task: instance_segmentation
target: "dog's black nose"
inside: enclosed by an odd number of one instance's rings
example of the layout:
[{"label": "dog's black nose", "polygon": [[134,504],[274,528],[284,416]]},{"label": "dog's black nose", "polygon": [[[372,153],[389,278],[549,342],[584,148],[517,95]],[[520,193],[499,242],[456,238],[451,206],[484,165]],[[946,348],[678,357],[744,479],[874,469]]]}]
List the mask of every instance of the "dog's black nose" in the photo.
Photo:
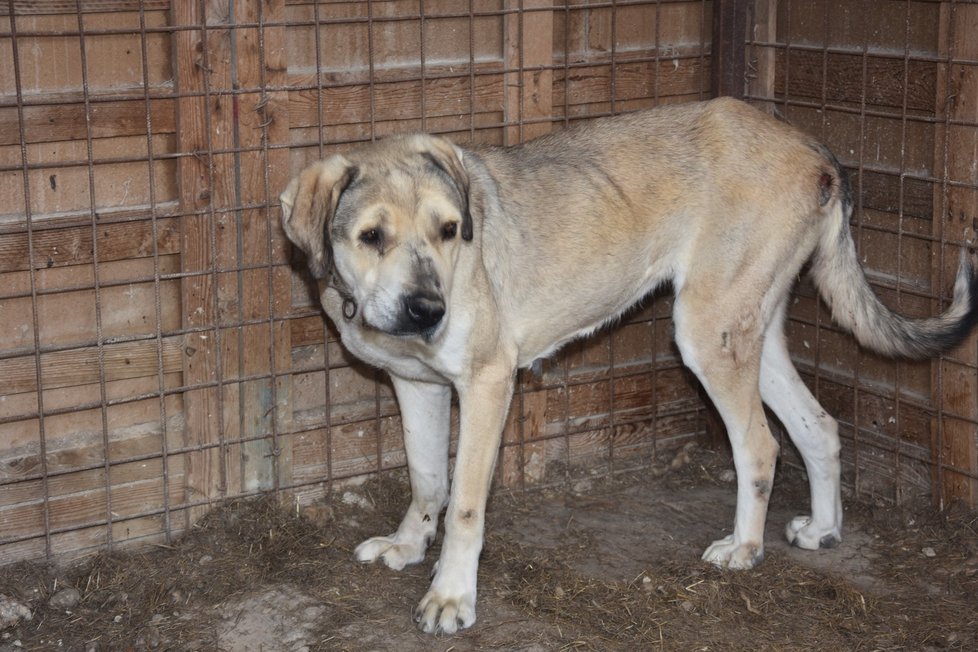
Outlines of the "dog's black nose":
[{"label": "dog's black nose", "polygon": [[445,315],[445,305],[443,299],[436,295],[425,293],[416,293],[404,298],[404,311],[410,324],[419,331],[427,330],[437,325]]}]

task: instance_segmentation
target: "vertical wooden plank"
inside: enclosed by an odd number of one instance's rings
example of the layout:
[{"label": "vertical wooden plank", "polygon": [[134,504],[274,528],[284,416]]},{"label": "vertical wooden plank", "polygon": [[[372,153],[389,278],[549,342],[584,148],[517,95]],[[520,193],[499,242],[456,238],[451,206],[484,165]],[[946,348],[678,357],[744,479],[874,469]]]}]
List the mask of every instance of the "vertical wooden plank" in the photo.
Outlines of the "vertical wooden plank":
[{"label": "vertical wooden plank", "polygon": [[[186,444],[203,448],[189,456],[187,482],[192,503],[272,485],[272,472],[255,468],[256,463],[272,468],[267,441],[255,438],[266,431],[271,412],[267,380],[241,381],[242,376],[261,375],[268,367],[269,338],[267,325],[260,321],[268,312],[268,273],[261,265],[267,261],[268,228],[256,210],[242,210],[241,205],[259,202],[265,191],[261,152],[241,150],[258,147],[261,137],[254,109],[258,105],[257,38],[255,27],[243,30],[235,26],[240,21],[256,22],[257,7],[251,3],[232,3],[228,0],[209,0],[199,3],[177,3],[174,8],[175,25],[197,27],[177,32],[176,76],[181,96],[177,106],[181,157],[179,169],[183,240],[182,272],[192,274],[183,280],[183,316],[185,329],[196,330],[187,335],[185,372],[188,386],[211,385],[188,391]],[[208,508],[204,505],[189,514],[193,520]]]},{"label": "vertical wooden plank", "polygon": [[[265,200],[261,121],[259,115],[262,97],[260,91],[263,76],[258,28],[237,26],[258,24],[259,18],[259,3],[234,3],[232,40],[234,57],[233,84],[239,93],[233,96],[235,141],[241,152],[237,154],[235,166],[239,181],[236,190],[236,207],[262,205]],[[270,380],[263,378],[238,382],[238,433],[243,440],[235,460],[240,476],[240,491],[247,492],[272,488],[274,482],[273,466],[268,463],[273,453],[271,440],[267,438],[273,407]],[[238,319],[244,322],[255,322],[269,317],[269,284],[267,243],[270,235],[263,208],[240,209],[236,210],[237,264],[244,267],[235,280],[235,298],[238,302]],[[237,360],[233,364],[238,376],[261,376],[270,372],[271,333],[266,323],[239,324],[232,335],[239,345]]]},{"label": "vertical wooden plank", "polygon": [[553,40],[553,0],[507,0],[505,7],[513,13],[506,14],[504,28],[504,61],[507,72],[505,76],[505,102],[504,113],[507,126],[504,135],[504,144],[513,145],[549,132],[553,126],[549,120],[552,116],[554,47]]},{"label": "vertical wooden plank", "polygon": [[[288,182],[288,150],[267,147],[288,142],[287,91],[264,92],[265,88],[287,87],[284,39],[285,1],[273,0],[259,4],[209,0],[202,3],[175,3],[174,25],[198,27],[177,32],[175,48],[180,149],[179,172],[183,243],[182,271],[191,274],[182,281],[184,327],[193,331],[186,336],[185,374],[190,389],[187,393],[186,445],[209,447],[189,456],[187,478],[191,501],[276,488],[280,481],[276,459],[288,460],[274,434],[288,425],[288,416],[277,411],[289,404],[287,378],[273,379],[271,374],[289,369],[291,330],[273,322],[273,315],[288,313],[288,270],[276,203],[270,200]],[[193,389],[194,385],[217,384],[213,387]],[[190,516],[194,520],[203,510],[195,510]]]},{"label": "vertical wooden plank", "polygon": [[215,156],[213,151],[232,149],[231,115],[232,103],[216,91],[230,86],[229,31],[219,25],[228,18],[227,2],[187,2],[173,3],[173,26],[180,28],[174,35],[174,61],[176,88],[180,96],[177,103],[178,165],[178,179],[181,210],[181,269],[184,274],[181,290],[183,327],[188,330],[184,343],[184,378],[189,390],[184,393],[185,421],[184,446],[201,448],[187,455],[185,476],[188,502],[199,505],[187,511],[188,527],[208,509],[207,502],[227,492],[227,470],[224,460],[223,401],[226,391],[221,385],[221,361],[216,294],[218,277],[215,271],[219,256],[215,233],[223,228],[227,215],[216,212],[229,205],[234,193],[230,181],[234,178],[229,155]]},{"label": "vertical wooden plank", "polygon": [[546,471],[546,440],[542,439],[546,436],[546,420],[548,404],[548,391],[533,391],[525,393],[523,403],[525,420],[523,426],[522,459],[523,465],[521,479],[525,486],[541,482],[544,478]]},{"label": "vertical wooden plank", "polygon": [[235,28],[232,34],[235,56],[233,83],[240,93],[233,97],[237,148],[242,150],[236,160],[236,170],[240,184],[236,191],[237,206],[260,206],[239,211],[237,215],[238,265],[245,268],[236,279],[239,316],[248,324],[238,327],[236,335],[240,344],[237,372],[240,376],[261,377],[239,383],[239,431],[243,441],[240,453],[241,491],[271,490],[277,486],[275,459],[280,453],[276,436],[277,426],[273,421],[282,385],[272,381],[271,372],[288,368],[290,347],[287,328],[272,329],[270,320],[274,313],[275,269],[275,249],[269,246],[273,238],[281,242],[279,223],[265,207],[287,183],[288,167],[287,149],[266,149],[265,139],[280,144],[288,143],[287,92],[263,93],[265,87],[285,87],[287,82],[284,56],[284,27],[265,27],[265,23],[282,23],[285,18],[285,0],[274,0],[261,3],[235,3],[235,25],[259,25]]},{"label": "vertical wooden plank", "polygon": [[[776,49],[772,47],[764,47],[754,46],[753,51],[756,58],[754,62],[755,69],[751,72],[748,82],[748,92],[751,97],[769,99],[773,100],[775,91]],[[749,27],[752,39],[765,43],[775,43],[777,39],[777,14],[778,0],[755,0],[753,11],[752,23]],[[774,102],[764,104],[768,111],[774,112]]]},{"label": "vertical wooden plank", "polygon": [[713,36],[711,54],[711,85],[713,97],[724,95],[739,98],[744,97],[746,67],[745,56],[748,0],[713,0]]},{"label": "vertical wooden plank", "polygon": [[[292,485],[292,438],[281,434],[293,430],[291,393],[292,375],[283,375],[292,366],[292,348],[290,323],[284,319],[291,311],[291,282],[292,272],[289,262],[289,244],[282,229],[277,197],[290,181],[289,150],[285,148],[266,149],[262,164],[268,175],[268,195],[265,199],[269,206],[264,217],[270,220],[270,251],[272,270],[272,318],[281,318],[274,322],[273,337],[274,350],[273,365],[275,392],[274,432],[278,435],[273,459],[277,461],[277,487]],[[290,141],[289,131],[288,90],[267,91],[257,115],[266,130],[265,136],[268,147],[287,145]],[[265,86],[275,89],[285,89],[288,85],[288,68],[285,26],[265,27],[264,35],[265,51]],[[277,0],[265,4],[263,23],[284,23],[287,15],[285,0]]]},{"label": "vertical wooden plank", "polygon": [[[943,2],[940,15],[939,52],[945,63],[939,64],[936,107],[938,120],[935,159],[936,175],[949,183],[935,184],[935,210],[934,235],[941,243],[942,255],[933,255],[933,286],[941,293],[952,283],[960,244],[976,240],[974,221],[978,215],[978,174],[974,169],[974,161],[978,159],[978,65],[953,61],[978,61],[978,5],[959,2]],[[940,407],[933,427],[932,458],[942,466],[951,466],[968,472],[971,477],[934,465],[933,481],[935,501],[941,508],[959,499],[972,507],[978,505],[978,482],[973,477],[978,471],[978,434],[974,425],[978,418],[978,400],[968,388],[974,386],[974,368],[978,363],[978,336],[971,334],[962,345],[933,365],[935,395],[934,402]],[[962,418],[949,419],[948,412]]]}]

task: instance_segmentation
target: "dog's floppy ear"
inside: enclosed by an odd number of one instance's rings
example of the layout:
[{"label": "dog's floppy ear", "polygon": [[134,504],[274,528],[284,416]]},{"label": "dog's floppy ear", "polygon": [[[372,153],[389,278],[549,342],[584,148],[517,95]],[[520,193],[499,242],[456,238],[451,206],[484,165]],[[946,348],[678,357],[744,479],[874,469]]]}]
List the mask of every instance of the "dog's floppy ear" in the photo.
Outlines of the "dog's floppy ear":
[{"label": "dog's floppy ear", "polygon": [[325,160],[316,162],[305,169],[291,181],[280,197],[283,228],[290,241],[305,253],[312,276],[318,280],[327,276],[331,263],[332,249],[328,234],[329,225],[341,195],[357,174],[357,168],[341,155],[335,155]]},{"label": "dog's floppy ear", "polygon": [[454,182],[462,199],[461,213],[462,217],[461,235],[464,240],[469,241],[473,240],[473,222],[470,208],[469,177],[463,163],[464,151],[444,138],[431,138],[429,148],[423,153]]}]

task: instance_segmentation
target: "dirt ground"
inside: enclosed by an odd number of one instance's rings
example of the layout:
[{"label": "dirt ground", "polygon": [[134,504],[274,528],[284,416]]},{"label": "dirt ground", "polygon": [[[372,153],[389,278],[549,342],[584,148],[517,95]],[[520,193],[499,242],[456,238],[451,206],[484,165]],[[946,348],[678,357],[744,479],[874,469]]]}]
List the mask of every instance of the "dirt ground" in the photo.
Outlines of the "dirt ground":
[{"label": "dirt ground", "polygon": [[779,477],[770,511],[765,562],[752,572],[722,572],[698,560],[702,550],[731,527],[735,495],[728,457],[696,449],[650,471],[565,483],[562,490],[494,496],[490,505],[487,540],[481,563],[477,624],[456,636],[435,638],[418,633],[410,617],[413,608],[426,589],[438,542],[423,564],[401,572],[353,562],[352,549],[365,537],[394,530],[409,495],[399,474],[335,493],[333,503],[297,512],[279,508],[271,499],[235,502],[209,515],[192,533],[172,545],[138,553],[99,555],[71,568],[27,563],[0,569],[0,652],[31,650],[225,650],[229,651],[372,650],[425,651],[508,650],[976,650],[978,644],[978,518],[972,513],[944,514],[876,506],[848,500],[844,543],[837,548],[813,553],[787,547],[781,533],[788,518],[805,510],[807,495],[802,478]]}]

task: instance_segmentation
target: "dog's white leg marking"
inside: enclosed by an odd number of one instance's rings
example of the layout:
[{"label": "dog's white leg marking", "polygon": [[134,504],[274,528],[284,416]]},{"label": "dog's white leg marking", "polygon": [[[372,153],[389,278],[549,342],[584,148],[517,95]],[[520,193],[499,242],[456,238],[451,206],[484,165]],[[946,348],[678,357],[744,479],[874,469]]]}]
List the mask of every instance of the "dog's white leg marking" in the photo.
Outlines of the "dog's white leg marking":
[{"label": "dog's white leg marking", "polygon": [[445,520],[445,536],[441,554],[431,586],[415,610],[415,618],[420,628],[427,633],[452,633],[472,625],[476,619],[475,605],[476,599],[478,560],[482,548],[486,503],[504,422],[512,395],[513,377],[511,369],[481,368],[478,377],[458,388],[460,404],[460,435],[450,499]]},{"label": "dog's white leg marking", "polygon": [[392,376],[401,414],[405,446],[412,492],[412,499],[397,531],[393,535],[375,537],[364,541],[355,550],[355,558],[361,562],[373,562],[380,559],[394,571],[422,561],[428,546],[436,534],[439,515],[446,502],[448,494],[448,451],[450,432],[450,410],[451,390],[449,386],[405,380]]},{"label": "dog's white leg marking", "polygon": [[[737,320],[735,315],[721,323],[701,317],[715,313],[715,309],[697,308],[697,301],[680,291],[675,306],[676,341],[686,365],[697,375],[723,419],[731,443],[737,475],[737,507],[733,533],[709,546],[702,558],[722,568],[745,569],[753,567],[762,561],[764,552],[763,539],[766,514],[778,452],[778,445],[771,433],[762,405],[758,383],[760,370],[762,324],[756,323],[760,315]],[[714,300],[709,294],[699,300],[709,303]]]},{"label": "dog's white leg marking", "polygon": [[782,319],[778,318],[769,327],[762,354],[761,385],[762,398],[783,423],[803,458],[809,477],[811,496],[811,516],[798,516],[787,525],[786,536],[791,543],[805,549],[813,549],[835,547],[841,540],[842,511],[840,477],[840,445],[837,422],[822,408],[800,377],[790,359],[782,328]]}]

